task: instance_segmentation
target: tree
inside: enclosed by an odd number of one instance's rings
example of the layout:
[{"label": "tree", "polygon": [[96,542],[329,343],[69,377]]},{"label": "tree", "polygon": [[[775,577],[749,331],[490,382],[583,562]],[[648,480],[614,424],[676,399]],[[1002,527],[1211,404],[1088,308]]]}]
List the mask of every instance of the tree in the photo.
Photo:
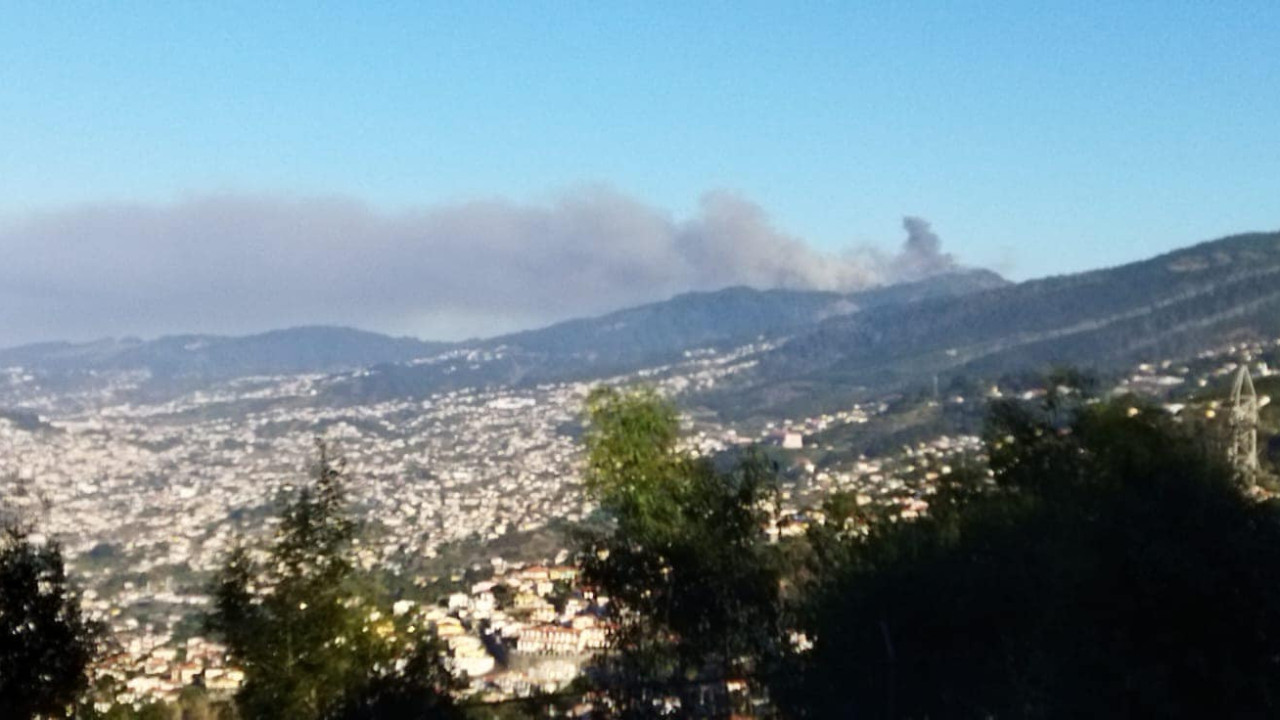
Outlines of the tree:
[{"label": "tree", "polygon": [[289,717],[304,720],[331,717],[361,717],[358,711],[395,699],[414,711],[404,716],[387,712],[376,717],[442,717],[450,708],[436,647],[422,629],[410,629],[385,616],[367,599],[370,594],[353,571],[352,553],[357,528],[346,512],[343,462],[331,460],[323,443],[318,444],[319,460],[314,483],[297,490],[285,503],[278,530],[262,562],[255,562],[250,549],[240,544],[230,553],[213,586],[214,608],[208,619],[209,628],[226,640],[231,657],[243,667],[247,680],[235,700],[245,719]]},{"label": "tree", "polygon": [[418,637],[408,656],[402,662],[381,668],[368,677],[356,692],[348,694],[328,716],[332,720],[429,720],[433,718],[453,718],[461,716],[445,690],[455,685],[453,679],[439,661],[441,649],[436,638]]},{"label": "tree", "polygon": [[751,455],[730,472],[718,472],[709,461],[678,450],[678,420],[674,408],[651,392],[598,389],[588,399],[586,488],[613,520],[612,531],[587,537],[583,551],[585,580],[608,597],[614,651],[602,661],[604,686],[621,715],[645,715],[656,697],[676,693],[691,681],[715,682],[755,673],[777,646],[780,607],[778,563],[764,533],[776,472],[762,457]]},{"label": "tree", "polygon": [[803,616],[805,632],[816,641],[812,651],[798,657],[797,684],[778,691],[795,715],[803,717],[1206,717],[1275,716],[1280,695],[1280,510],[1275,503],[1256,503],[1233,486],[1230,469],[1164,413],[1128,399],[1096,404],[1078,393],[1057,393],[1041,408],[1009,402],[993,404],[985,437],[990,473],[962,473],[932,501],[929,516],[914,522],[874,524],[868,538],[852,537],[815,586]]},{"label": "tree", "polygon": [[60,547],[55,543],[35,544],[26,531],[14,524],[10,524],[0,531],[0,704],[5,716],[20,719],[39,717],[67,717],[73,704],[89,689],[88,669],[96,656],[102,628],[85,617],[81,611],[78,593],[73,589],[66,574]]}]

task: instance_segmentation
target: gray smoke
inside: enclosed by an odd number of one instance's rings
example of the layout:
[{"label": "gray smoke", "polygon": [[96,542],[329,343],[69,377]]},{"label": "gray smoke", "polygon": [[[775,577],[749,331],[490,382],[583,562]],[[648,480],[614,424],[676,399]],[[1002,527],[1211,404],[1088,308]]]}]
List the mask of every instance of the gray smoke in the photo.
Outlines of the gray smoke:
[{"label": "gray smoke", "polygon": [[680,292],[739,285],[848,291],[942,272],[955,266],[923,221],[907,218],[908,239],[901,253],[890,257],[868,250],[827,254],[776,228],[758,205],[730,193],[708,193],[694,217],[683,220],[611,190],[594,189],[565,195],[545,206],[488,200],[396,213],[379,212],[351,199],[230,195],[204,196],[166,205],[102,204],[33,214],[0,224],[0,347],[41,339],[184,332],[243,332],[308,323],[334,323],[424,336],[455,337],[487,334],[662,299]]},{"label": "gray smoke", "polygon": [[955,269],[956,263],[952,255],[941,252],[941,240],[932,230],[929,222],[919,217],[908,216],[903,219],[903,226],[908,235],[902,250],[896,261],[894,277],[903,280],[919,279]]}]

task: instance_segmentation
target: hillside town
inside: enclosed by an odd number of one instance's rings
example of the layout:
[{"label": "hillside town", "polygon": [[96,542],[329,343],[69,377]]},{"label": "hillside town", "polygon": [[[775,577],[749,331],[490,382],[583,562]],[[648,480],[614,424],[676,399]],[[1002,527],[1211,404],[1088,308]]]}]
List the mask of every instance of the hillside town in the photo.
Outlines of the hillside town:
[{"label": "hillside town", "polygon": [[[443,393],[423,399],[340,406],[317,401],[337,376],[309,375],[241,379],[156,402],[128,400],[139,379],[121,374],[76,394],[42,393],[38,378],[18,367],[3,370],[4,399],[20,398],[29,415],[0,418],[0,490],[10,511],[34,520],[41,536],[61,542],[91,614],[108,622],[119,646],[97,667],[98,676],[118,684],[117,702],[174,701],[184,689],[196,683],[217,697],[233,694],[245,676],[227,661],[225,648],[205,636],[196,618],[208,607],[207,583],[237,537],[260,537],[272,527],[271,509],[279,497],[305,478],[317,436],[331,444],[346,462],[352,503],[366,522],[358,562],[406,576],[412,585],[438,593],[395,602],[393,616],[434,631],[447,647],[449,669],[464,683],[466,697],[499,700],[557,691],[572,682],[609,637],[603,610],[609,601],[583,586],[564,538],[544,557],[505,557],[485,550],[505,539],[518,549],[525,537],[588,520],[595,509],[579,482],[581,409],[593,384],[582,382]],[[960,464],[979,456],[983,445],[976,435],[941,435],[876,456],[860,454],[831,462],[820,459],[838,449],[819,442],[833,427],[858,432],[890,411],[890,403],[875,401],[812,417],[781,420],[750,431],[700,419],[687,421],[686,447],[707,456],[755,442],[775,447],[785,463],[778,510],[765,532],[775,539],[803,534],[810,523],[822,521],[821,500],[836,492],[851,492],[859,506],[875,506],[904,521],[926,513],[939,484]],[[1184,362],[1164,360],[1141,364],[1113,390],[1150,395],[1175,415],[1189,405],[1184,393],[1219,383],[1245,364],[1258,379],[1276,373],[1263,359],[1279,341],[1225,347]],[[646,383],[673,397],[710,387],[749,363],[758,346],[687,353],[683,362],[605,381],[616,384]],[[471,544],[476,555],[463,566],[427,571],[458,544]],[[982,397],[936,396],[934,405],[977,403],[1003,396],[999,387],[988,385]]]}]

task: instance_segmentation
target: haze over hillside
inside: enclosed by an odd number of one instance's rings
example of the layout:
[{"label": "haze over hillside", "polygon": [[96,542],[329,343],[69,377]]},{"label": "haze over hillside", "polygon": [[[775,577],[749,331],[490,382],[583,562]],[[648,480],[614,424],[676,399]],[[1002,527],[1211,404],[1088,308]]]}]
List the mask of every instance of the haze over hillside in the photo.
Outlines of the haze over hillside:
[{"label": "haze over hillside", "polygon": [[849,243],[840,249],[824,247],[779,228],[762,206],[738,193],[706,192],[686,218],[613,190],[594,188],[566,192],[542,204],[493,199],[420,206],[389,213],[352,198],[300,198],[252,195],[212,195],[166,204],[109,203],[8,217],[0,214],[0,247],[7,261],[0,266],[0,342],[176,333],[241,334],[248,329],[321,323],[376,328],[423,337],[454,339],[491,335],[665,299],[684,292],[714,290],[737,285],[849,293],[955,271],[960,266],[925,220],[911,216],[901,220],[905,237],[892,252],[877,243]]},{"label": "haze over hillside", "polygon": [[455,343],[434,343],[339,328],[297,328],[244,337],[186,336],[80,344],[45,344],[0,351],[0,364],[62,374],[96,370],[147,370],[154,378],[195,382],[262,374],[363,370],[334,384],[329,391],[344,403],[423,395],[443,390],[568,380],[595,380],[677,360],[688,351],[763,343],[752,367],[704,398],[712,407],[734,415],[778,412],[797,403],[841,402],[868,391],[927,383],[935,376],[1036,371],[1066,363],[1103,371],[1141,360],[1185,356],[1234,338],[1260,338],[1280,333],[1280,233],[1255,233],[1228,237],[1121,267],[1013,284],[986,270],[960,271],[856,293],[736,288],[678,295],[670,300],[490,339]]}]

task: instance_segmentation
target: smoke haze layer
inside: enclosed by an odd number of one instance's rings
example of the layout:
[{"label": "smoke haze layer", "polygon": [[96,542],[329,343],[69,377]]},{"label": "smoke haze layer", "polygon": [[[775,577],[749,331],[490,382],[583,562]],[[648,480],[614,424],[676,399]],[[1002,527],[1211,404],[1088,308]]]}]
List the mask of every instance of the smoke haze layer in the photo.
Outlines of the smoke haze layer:
[{"label": "smoke haze layer", "polygon": [[706,193],[693,217],[681,219],[612,190],[593,189],[565,194],[545,206],[490,199],[396,213],[382,213],[352,199],[235,195],[204,196],[170,204],[103,204],[32,214],[0,224],[0,346],[50,339],[194,332],[238,333],[301,324],[328,323],[440,338],[482,335],[663,299],[677,293],[736,285],[846,291],[924,277],[956,267],[924,220],[906,218],[908,237],[899,254],[889,255],[866,249],[827,254],[776,228],[762,208],[737,194]]}]

